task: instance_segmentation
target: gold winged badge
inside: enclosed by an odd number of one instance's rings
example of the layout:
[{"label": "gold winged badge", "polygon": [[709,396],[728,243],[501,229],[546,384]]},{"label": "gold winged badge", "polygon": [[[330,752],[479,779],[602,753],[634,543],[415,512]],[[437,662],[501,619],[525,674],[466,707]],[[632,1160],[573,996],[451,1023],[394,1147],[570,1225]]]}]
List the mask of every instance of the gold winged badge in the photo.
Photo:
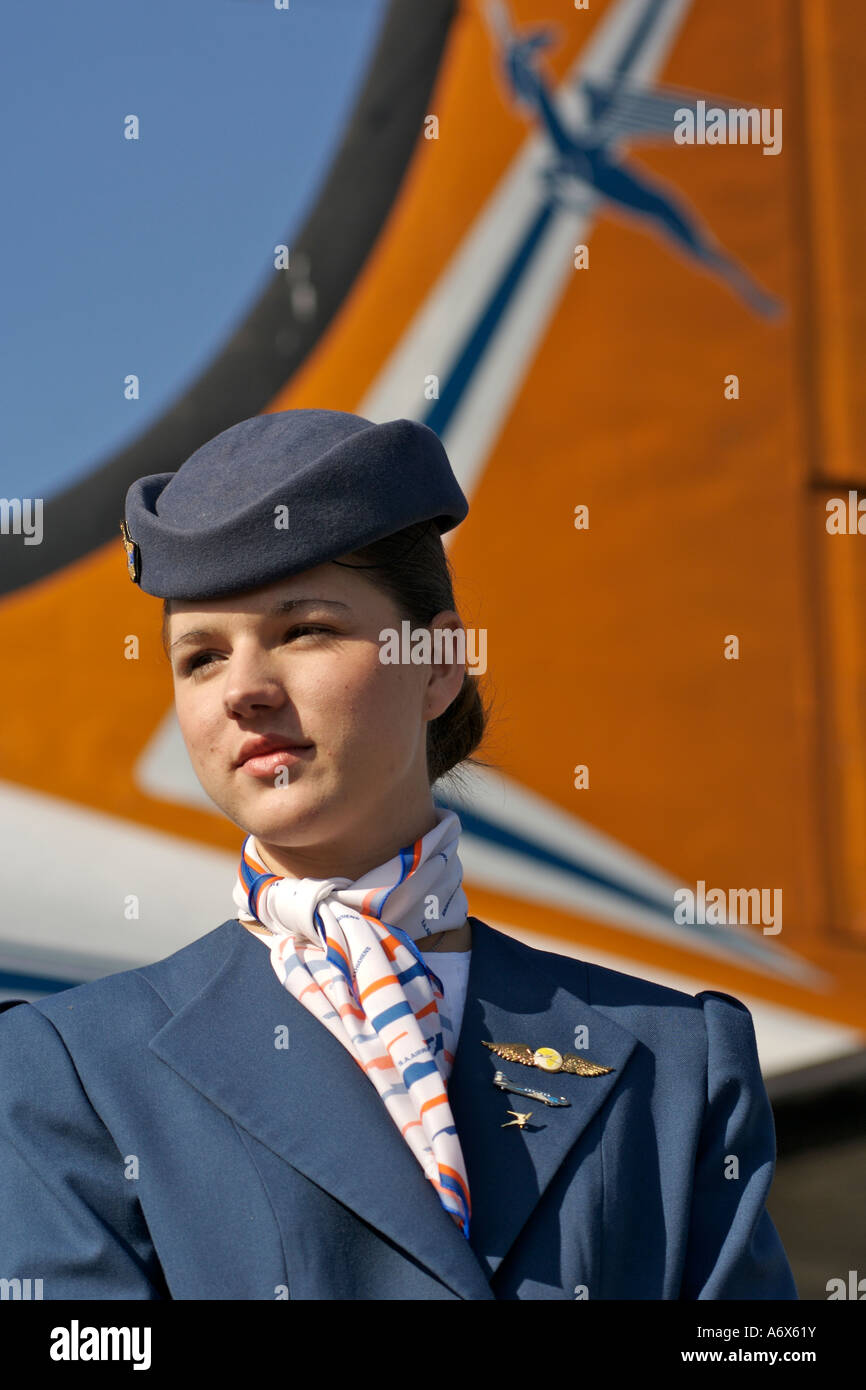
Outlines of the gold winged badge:
[{"label": "gold winged badge", "polygon": [[550,1047],[542,1047],[534,1050],[528,1044],[512,1043],[492,1043],[484,1041],[484,1045],[501,1058],[550,1072],[557,1072],[561,1071],[582,1076],[596,1076],[609,1073],[615,1069],[597,1064],[570,1052],[562,1054]]}]

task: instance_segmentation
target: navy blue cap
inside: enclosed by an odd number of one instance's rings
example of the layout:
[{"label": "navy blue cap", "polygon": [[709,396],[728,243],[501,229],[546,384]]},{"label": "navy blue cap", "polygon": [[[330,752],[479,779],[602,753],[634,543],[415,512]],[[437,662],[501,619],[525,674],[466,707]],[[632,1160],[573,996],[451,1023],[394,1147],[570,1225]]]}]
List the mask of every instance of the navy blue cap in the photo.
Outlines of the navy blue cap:
[{"label": "navy blue cap", "polygon": [[445,449],[435,432],[420,422],[402,419],[376,424],[355,414],[319,409],[301,409],[260,415],[230,427],[196,450],[177,471],[141,477],[128,490],[122,529],[130,576],[147,593],[162,598],[205,599],[254,588],[322,564],[416,523],[433,520],[442,534],[459,524],[468,514],[468,503],[454,475]]}]

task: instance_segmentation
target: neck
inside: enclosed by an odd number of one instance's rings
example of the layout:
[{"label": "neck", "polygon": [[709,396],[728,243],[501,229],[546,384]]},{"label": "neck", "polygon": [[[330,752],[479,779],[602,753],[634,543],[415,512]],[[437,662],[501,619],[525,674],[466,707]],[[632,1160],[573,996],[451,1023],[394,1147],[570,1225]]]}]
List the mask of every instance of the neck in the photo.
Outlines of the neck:
[{"label": "neck", "polygon": [[369,828],[365,826],[365,836],[355,828],[341,840],[308,846],[279,845],[255,835],[262,861],[275,874],[293,879],[310,878],[314,879],[345,878],[354,882],[372,869],[393,859],[401,849],[412,845],[435,827],[438,821],[438,810],[430,799],[410,816],[401,816],[399,825],[383,826],[374,839],[369,839]]},{"label": "neck", "polygon": [[428,938],[419,939],[416,944],[424,955],[434,955],[439,953],[465,952],[471,950],[471,923],[468,917],[466,922],[461,927],[433,935]]}]

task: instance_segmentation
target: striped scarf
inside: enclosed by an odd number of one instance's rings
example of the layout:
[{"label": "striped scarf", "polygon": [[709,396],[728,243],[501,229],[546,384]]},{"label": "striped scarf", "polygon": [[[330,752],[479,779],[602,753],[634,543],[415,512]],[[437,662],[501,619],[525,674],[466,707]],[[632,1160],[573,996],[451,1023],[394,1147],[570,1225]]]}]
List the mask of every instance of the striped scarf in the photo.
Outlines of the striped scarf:
[{"label": "striped scarf", "polygon": [[[468,1239],[471,1208],[466,1169],[446,1090],[455,1050],[452,1022],[445,1014],[443,986],[426,964],[415,941],[465,924],[468,904],[462,885],[462,867],[457,851],[461,826],[457,813],[436,806],[437,826],[384,864],[357,879],[295,879],[277,876],[261,862],[259,849],[251,834],[244,842],[234,897],[240,921],[258,921],[274,934],[270,949],[271,964],[284,987],[328,1028],[355,1059],[379,1093],[391,1117],[435,1189],[442,1204]],[[428,907],[437,914],[428,922]]]}]

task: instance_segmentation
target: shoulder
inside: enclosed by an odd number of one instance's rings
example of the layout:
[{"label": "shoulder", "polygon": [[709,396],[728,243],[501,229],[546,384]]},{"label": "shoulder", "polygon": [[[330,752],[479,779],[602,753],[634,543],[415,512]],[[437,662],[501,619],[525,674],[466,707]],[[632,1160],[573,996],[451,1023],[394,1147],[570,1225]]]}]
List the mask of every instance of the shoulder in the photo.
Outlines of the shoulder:
[{"label": "shoulder", "polygon": [[509,971],[525,969],[542,972],[562,991],[581,1000],[629,1030],[655,1050],[685,1043],[705,1051],[710,1033],[721,1045],[727,1037],[735,1049],[744,1046],[751,1052],[755,1044],[752,1016],[744,1003],[732,995],[717,990],[703,990],[693,994],[640,976],[599,965],[578,957],[533,947],[480,921],[485,937],[485,947],[495,951]]},{"label": "shoulder", "polygon": [[[71,1047],[77,1044],[95,1047],[101,1038],[115,1045],[137,1031],[150,1027],[151,1032],[169,1017],[171,1013],[208,981],[228,956],[241,928],[236,920],[230,920],[157,962],[114,973],[46,996],[29,1003],[19,1003],[0,1012],[0,1048],[16,1046],[16,1042],[36,1036],[47,1036],[52,1029]],[[110,1027],[110,1036],[102,1031]]]}]

